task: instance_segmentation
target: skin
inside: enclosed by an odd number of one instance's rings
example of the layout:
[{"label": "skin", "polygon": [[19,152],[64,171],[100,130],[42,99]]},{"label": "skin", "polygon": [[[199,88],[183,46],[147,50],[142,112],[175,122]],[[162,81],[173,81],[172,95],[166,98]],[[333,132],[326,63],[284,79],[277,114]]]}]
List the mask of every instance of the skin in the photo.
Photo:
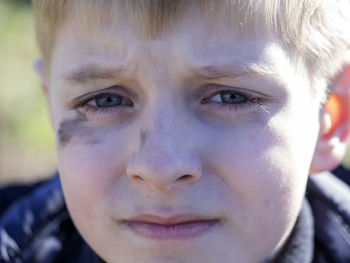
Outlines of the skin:
[{"label": "skin", "polygon": [[[193,13],[171,30],[153,40],[143,37],[142,32],[125,18],[120,22],[117,18],[108,26],[97,24],[88,30],[83,24],[75,23],[69,16],[58,32],[52,58],[50,77],[47,81],[49,102],[53,126],[57,134],[58,164],[67,206],[78,229],[84,238],[98,254],[108,262],[181,263],[208,262],[261,262],[273,256],[285,242],[294,225],[302,203],[309,170],[319,136],[320,122],[319,102],[310,87],[304,71],[291,51],[280,45],[278,39],[269,35],[260,27],[255,35],[248,31],[238,36],[232,25],[224,24],[212,30],[199,14]],[[158,214],[165,217],[181,213],[195,213],[219,219],[220,224],[203,235],[184,241],[153,241],[136,235],[117,222],[142,213]],[[124,105],[107,108],[97,108],[93,98],[83,107],[80,99],[107,93],[123,96],[126,100]],[[216,93],[236,89],[250,97],[247,102],[235,104],[224,103]],[[213,67],[224,67],[237,71],[233,74],[221,74]],[[87,64],[94,62],[94,69],[87,72]],[[240,71],[249,70],[248,76]]]},{"label": "skin", "polygon": [[66,120],[62,121],[58,130],[57,134],[60,145],[62,145],[62,146],[68,143],[75,134],[80,133],[79,131],[85,130],[83,126],[83,122],[85,121],[78,119],[73,119],[71,120]]}]

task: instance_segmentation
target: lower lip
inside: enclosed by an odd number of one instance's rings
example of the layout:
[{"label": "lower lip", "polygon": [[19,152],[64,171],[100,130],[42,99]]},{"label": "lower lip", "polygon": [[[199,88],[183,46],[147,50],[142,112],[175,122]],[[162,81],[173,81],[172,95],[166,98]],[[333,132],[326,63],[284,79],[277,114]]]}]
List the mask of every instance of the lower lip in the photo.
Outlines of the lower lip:
[{"label": "lower lip", "polygon": [[169,240],[184,240],[193,238],[203,234],[211,230],[214,226],[218,224],[218,220],[211,220],[209,221],[199,221],[169,225],[156,224],[152,223],[140,222],[125,222],[125,225],[129,227],[134,233],[138,235],[149,239],[158,241]]}]

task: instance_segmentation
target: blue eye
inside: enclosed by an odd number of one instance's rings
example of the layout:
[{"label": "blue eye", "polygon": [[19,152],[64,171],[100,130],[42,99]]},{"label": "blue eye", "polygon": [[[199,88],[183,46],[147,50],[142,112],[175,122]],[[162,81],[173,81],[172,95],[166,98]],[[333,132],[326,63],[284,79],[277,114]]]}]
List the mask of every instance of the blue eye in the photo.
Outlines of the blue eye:
[{"label": "blue eye", "polygon": [[123,97],[119,95],[111,95],[107,94],[105,95],[101,95],[95,98],[94,101],[97,107],[104,108],[109,107],[113,107],[117,106],[122,105],[123,101]]},{"label": "blue eye", "polygon": [[108,93],[104,93],[106,94],[100,94],[86,99],[79,104],[78,107],[87,106],[104,109],[102,108],[110,108],[122,106],[133,106],[133,105],[132,101],[118,94]]},{"label": "blue eye", "polygon": [[249,95],[246,95],[240,92],[229,90],[225,90],[216,93],[210,97],[208,97],[203,100],[202,99],[202,103],[207,103],[212,102],[216,103],[233,104],[243,104],[249,102],[250,98]]},{"label": "blue eye", "polygon": [[238,104],[247,102],[248,100],[247,96],[234,92],[229,91],[225,91],[218,94],[220,97],[220,98],[223,103],[234,104]]},{"label": "blue eye", "polygon": [[83,98],[77,98],[77,104],[73,105],[73,109],[80,111],[79,112],[90,116],[99,114],[107,116],[108,115],[114,115],[122,112],[127,108],[133,107],[133,102],[127,97],[123,96],[116,92],[104,92],[106,93],[84,95]]},{"label": "blue eye", "polygon": [[232,88],[232,89],[219,90],[215,92],[201,100],[201,104],[215,107],[219,107],[219,109],[234,111],[245,111],[255,109],[265,110],[263,106],[263,100],[259,97],[256,96],[253,92],[240,89],[236,89]]}]

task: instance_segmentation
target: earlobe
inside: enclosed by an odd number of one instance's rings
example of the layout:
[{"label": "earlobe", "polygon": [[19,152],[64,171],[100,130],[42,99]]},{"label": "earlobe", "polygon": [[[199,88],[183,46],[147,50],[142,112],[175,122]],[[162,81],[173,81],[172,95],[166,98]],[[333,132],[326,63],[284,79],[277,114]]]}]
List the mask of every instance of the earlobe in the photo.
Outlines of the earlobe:
[{"label": "earlobe", "polygon": [[310,173],[317,173],[334,169],[342,160],[345,154],[350,133],[350,66],[345,72],[337,83],[335,88],[325,107],[325,109],[321,117],[321,125],[320,134],[310,169]]},{"label": "earlobe", "polygon": [[34,60],[33,67],[38,76],[40,80],[41,86],[44,93],[46,96],[48,93],[48,88],[46,82],[45,76],[45,72],[43,63],[41,59]]}]

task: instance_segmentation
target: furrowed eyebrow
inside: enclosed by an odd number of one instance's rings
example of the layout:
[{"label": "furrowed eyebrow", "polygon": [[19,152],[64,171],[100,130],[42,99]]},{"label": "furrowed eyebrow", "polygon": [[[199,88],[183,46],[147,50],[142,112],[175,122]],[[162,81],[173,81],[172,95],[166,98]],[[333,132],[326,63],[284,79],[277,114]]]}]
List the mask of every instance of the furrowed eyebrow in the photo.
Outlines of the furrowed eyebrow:
[{"label": "furrowed eyebrow", "polygon": [[274,75],[271,71],[264,67],[260,65],[256,64],[252,64],[238,69],[233,67],[225,66],[226,67],[212,65],[194,69],[194,73],[198,76],[208,80],[212,80],[226,78],[243,78],[241,77],[247,78],[266,77],[270,77]]},{"label": "furrowed eyebrow", "polygon": [[108,68],[104,68],[99,66],[95,64],[88,64],[90,65],[85,65],[69,71],[62,74],[62,78],[68,81],[73,82],[80,83],[84,83],[92,81],[107,79],[108,80],[115,79],[119,79],[128,75],[130,75],[130,70],[124,67]]},{"label": "furrowed eyebrow", "polygon": [[[237,67],[223,66],[210,65],[197,68],[192,66],[191,73],[203,79],[212,80],[226,78],[245,78],[268,77],[273,77],[273,73],[265,67],[257,64],[252,64],[247,66],[241,67],[238,70]],[[77,83],[81,84],[92,81],[101,80],[105,79],[106,80],[119,79],[130,76],[132,72],[132,70],[125,67],[108,68],[104,68],[94,64],[87,65],[81,66],[69,71],[62,74],[62,78],[68,81]]]}]

